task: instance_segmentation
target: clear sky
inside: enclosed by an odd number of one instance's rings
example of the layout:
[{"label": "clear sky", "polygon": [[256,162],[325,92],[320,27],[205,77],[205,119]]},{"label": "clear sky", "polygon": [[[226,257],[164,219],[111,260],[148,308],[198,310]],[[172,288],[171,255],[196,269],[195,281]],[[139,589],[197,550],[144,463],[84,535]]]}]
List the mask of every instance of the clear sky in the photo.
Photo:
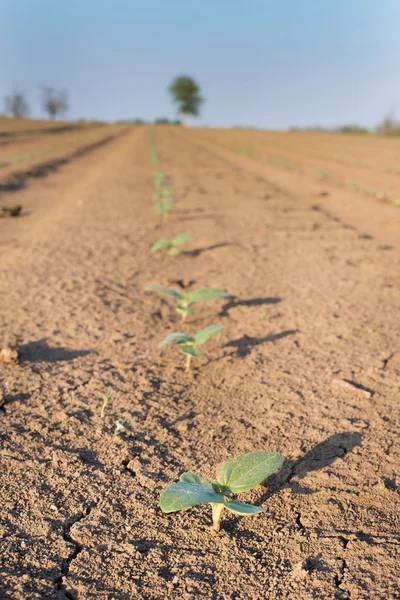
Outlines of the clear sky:
[{"label": "clear sky", "polygon": [[191,74],[199,83],[206,100],[199,123],[218,126],[251,125],[268,128],[282,128],[320,124],[327,126],[354,122],[371,127],[393,108],[400,118],[400,0],[47,0],[0,0],[0,103],[14,85],[27,92],[32,116],[41,117],[39,87],[44,84],[65,89],[69,92],[71,108],[68,116],[106,119],[174,117],[175,112],[166,90],[171,79],[178,74]]}]

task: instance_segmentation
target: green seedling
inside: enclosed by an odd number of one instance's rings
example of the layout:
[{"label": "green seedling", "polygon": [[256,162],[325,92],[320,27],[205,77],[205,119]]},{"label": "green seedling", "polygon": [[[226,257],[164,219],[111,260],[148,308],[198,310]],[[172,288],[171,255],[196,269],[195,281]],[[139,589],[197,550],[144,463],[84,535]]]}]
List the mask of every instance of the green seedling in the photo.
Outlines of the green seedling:
[{"label": "green seedling", "polygon": [[171,198],[167,198],[167,199],[157,203],[154,206],[154,212],[163,216],[163,217],[167,217],[172,210],[174,205],[174,200]]},{"label": "green seedling", "polygon": [[180,252],[180,247],[186,243],[192,240],[192,235],[188,233],[177,234],[172,240],[162,239],[154,243],[151,247],[151,251],[157,252],[165,249],[170,256],[177,256]]},{"label": "green seedling", "polygon": [[118,435],[123,431],[130,429],[133,422],[133,418],[129,421],[125,421],[124,419],[120,418],[116,421],[115,425],[116,425],[113,436],[117,436]]},{"label": "green seedling", "polygon": [[162,295],[170,297],[176,300],[177,304],[175,308],[176,312],[182,316],[182,320],[186,318],[188,314],[193,314],[194,312],[191,307],[196,303],[221,298],[225,298],[230,297],[230,294],[224,290],[215,288],[201,288],[196,290],[180,293],[167,287],[158,285],[150,285],[145,288],[145,291],[156,292]]},{"label": "green seedling", "polygon": [[238,146],[235,146],[233,149],[237,152],[242,154],[243,155],[251,157],[256,159],[260,159],[260,154],[257,154],[259,153],[253,151],[250,149]]},{"label": "green seedling", "polygon": [[155,172],[153,176],[153,182],[156,187],[162,187],[167,184],[167,179],[164,173],[162,172]]},{"label": "green seedling", "polygon": [[203,355],[199,347],[200,346],[222,330],[225,326],[218,324],[209,326],[202,330],[196,333],[194,337],[192,337],[182,333],[173,333],[168,335],[158,346],[162,347],[169,343],[175,343],[187,357],[186,364],[186,371],[190,370],[191,361],[192,357],[198,358]]},{"label": "green seedling", "polygon": [[286,159],[281,157],[270,157],[269,159],[269,163],[275,166],[279,166],[290,170],[294,170],[298,172],[302,172],[302,168],[300,164]]},{"label": "green seedling", "polygon": [[160,499],[160,507],[163,512],[168,513],[179,511],[201,504],[210,503],[212,508],[213,527],[217,533],[220,529],[221,514],[225,508],[236,515],[245,516],[255,515],[264,511],[263,507],[243,503],[234,499],[229,499],[230,495],[252,490],[279,469],[282,465],[284,458],[277,453],[265,452],[250,452],[228,460],[221,468],[218,473],[216,482],[210,482],[201,476],[186,472],[181,475],[180,481],[169,486],[162,493]]},{"label": "green seedling", "polygon": [[318,170],[317,175],[318,178],[323,180],[328,178],[329,176],[328,172],[326,171],[319,171]]},{"label": "green seedling", "polygon": [[154,127],[153,125],[150,129],[150,160],[152,164],[156,165],[160,163],[159,157],[157,151],[156,132]]},{"label": "green seedling", "polygon": [[272,223],[270,222],[265,222],[264,224],[265,228],[269,229],[270,228],[272,227]]},{"label": "green seedling", "polygon": [[173,192],[172,188],[165,186],[153,194],[152,200],[155,201],[160,200],[167,199],[171,197]]},{"label": "green seedling", "polygon": [[101,418],[104,418],[105,414],[105,410],[107,406],[111,400],[112,396],[112,390],[111,386],[109,386],[106,393],[102,392],[100,392],[100,394],[103,400],[103,403],[101,408],[101,412],[100,414]]}]

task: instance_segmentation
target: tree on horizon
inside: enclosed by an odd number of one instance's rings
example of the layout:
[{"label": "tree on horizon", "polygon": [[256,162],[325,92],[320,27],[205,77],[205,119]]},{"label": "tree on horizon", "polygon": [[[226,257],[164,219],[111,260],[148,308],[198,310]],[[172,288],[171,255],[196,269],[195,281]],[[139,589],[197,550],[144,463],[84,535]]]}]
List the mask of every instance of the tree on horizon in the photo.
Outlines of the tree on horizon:
[{"label": "tree on horizon", "polygon": [[168,90],[172,97],[173,102],[177,105],[177,113],[183,117],[195,117],[199,115],[200,107],[204,100],[200,93],[200,87],[192,77],[184,75],[175,78],[169,86]]}]

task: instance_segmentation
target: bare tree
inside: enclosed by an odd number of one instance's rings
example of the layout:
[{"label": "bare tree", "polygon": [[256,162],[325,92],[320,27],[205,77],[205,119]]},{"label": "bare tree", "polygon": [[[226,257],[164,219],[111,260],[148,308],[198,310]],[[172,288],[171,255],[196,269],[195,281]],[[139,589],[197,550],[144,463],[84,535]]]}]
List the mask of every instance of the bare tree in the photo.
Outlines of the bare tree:
[{"label": "bare tree", "polygon": [[67,111],[69,107],[68,102],[68,96],[66,92],[61,90],[57,90],[51,87],[43,86],[42,89],[42,100],[43,108],[48,115],[49,119],[55,119],[59,115],[63,114]]},{"label": "bare tree", "polygon": [[25,93],[16,89],[9,95],[5,97],[4,102],[5,100],[6,113],[10,115],[15,118],[23,118],[27,116],[29,112],[29,106],[27,101],[25,97]]}]

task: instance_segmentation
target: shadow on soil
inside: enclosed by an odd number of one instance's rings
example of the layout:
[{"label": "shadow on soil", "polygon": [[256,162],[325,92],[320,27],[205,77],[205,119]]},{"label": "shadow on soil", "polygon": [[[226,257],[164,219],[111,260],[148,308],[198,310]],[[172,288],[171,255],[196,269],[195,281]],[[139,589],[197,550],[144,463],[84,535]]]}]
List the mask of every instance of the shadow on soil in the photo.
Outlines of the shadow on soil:
[{"label": "shadow on soil", "polygon": [[220,216],[221,215],[219,215],[215,213],[209,213],[211,214],[191,215],[183,216],[178,218],[179,221],[184,221],[213,219]]},{"label": "shadow on soil", "polygon": [[332,464],[335,460],[344,458],[349,453],[356,447],[361,445],[362,441],[362,434],[358,432],[345,432],[331,436],[323,441],[297,460],[286,459],[282,468],[276,475],[271,476],[265,484],[266,491],[261,497],[260,502],[264,502],[275,493],[286,487],[290,487],[294,493],[303,494],[312,494],[316,491],[309,488],[303,487],[296,481],[291,481],[294,479],[303,479],[309,472],[321,470]]},{"label": "shadow on soil", "polygon": [[64,361],[70,361],[78,357],[86,356],[91,353],[91,350],[70,350],[63,348],[53,347],[49,347],[46,339],[44,338],[38,341],[28,343],[19,347],[19,353],[22,362],[46,362],[50,363]]},{"label": "shadow on soil", "polygon": [[220,311],[219,316],[228,316],[230,310],[239,306],[252,307],[257,307],[267,305],[277,304],[281,302],[283,298],[277,297],[254,298],[245,300],[232,297],[222,308],[221,313]]},{"label": "shadow on soil", "polygon": [[247,356],[251,353],[252,349],[260,345],[267,343],[274,342],[289,336],[296,334],[298,330],[287,330],[277,334],[273,334],[260,338],[252,337],[245,335],[240,338],[236,340],[232,340],[225,345],[224,348],[231,347],[236,348],[236,356],[239,358],[243,358]]},{"label": "shadow on soil", "polygon": [[225,243],[219,243],[217,244],[211,245],[207,247],[200,248],[190,251],[184,251],[180,252],[181,256],[186,256],[191,258],[195,258],[206,252],[218,249],[224,247],[232,245],[233,244]]},{"label": "shadow on soil", "polygon": [[[269,478],[263,485],[265,490],[255,503],[261,505],[282,489],[289,488],[296,494],[313,494],[317,491],[309,488],[303,487],[296,481],[292,481],[294,478],[299,479],[303,479],[309,472],[321,470],[332,464],[335,460],[344,458],[349,453],[356,447],[362,445],[362,434],[358,432],[343,432],[343,433],[332,435],[305,454],[297,460],[286,459],[282,467],[279,472]],[[225,529],[230,532],[234,531],[238,522],[240,521],[242,517],[236,517],[225,524]],[[236,532],[241,538],[248,538],[250,534],[246,531]]]}]

